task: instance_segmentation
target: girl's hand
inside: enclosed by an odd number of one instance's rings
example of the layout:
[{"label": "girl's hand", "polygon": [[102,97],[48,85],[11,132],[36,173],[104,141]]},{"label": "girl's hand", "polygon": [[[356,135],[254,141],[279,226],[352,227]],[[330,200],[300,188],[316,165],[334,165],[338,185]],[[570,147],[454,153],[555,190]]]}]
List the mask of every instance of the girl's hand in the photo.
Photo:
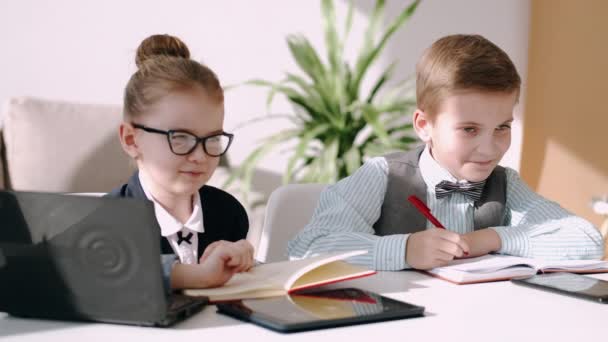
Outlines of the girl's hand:
[{"label": "girl's hand", "polygon": [[222,286],[236,273],[248,270],[253,264],[253,247],[246,240],[241,240],[237,242],[218,241],[211,244],[206,248],[198,263],[200,264],[176,264],[171,273],[171,285],[173,289],[190,288],[205,288]]},{"label": "girl's hand", "polygon": [[254,264],[253,253],[254,255],[254,247],[247,241],[243,239],[236,242],[231,242],[223,240],[217,241],[212,243],[207,247],[199,260],[199,264],[203,264],[216,249],[220,248],[222,252],[230,256],[226,261],[226,266],[235,268],[235,272],[241,272],[249,270]]},{"label": "girl's hand", "polygon": [[463,239],[461,235],[444,229],[433,228],[411,234],[408,239],[406,250],[406,262],[412,267],[416,269],[426,270],[441,266],[445,266],[447,263],[455,258],[461,258],[466,253],[470,253],[470,248],[468,242]]}]

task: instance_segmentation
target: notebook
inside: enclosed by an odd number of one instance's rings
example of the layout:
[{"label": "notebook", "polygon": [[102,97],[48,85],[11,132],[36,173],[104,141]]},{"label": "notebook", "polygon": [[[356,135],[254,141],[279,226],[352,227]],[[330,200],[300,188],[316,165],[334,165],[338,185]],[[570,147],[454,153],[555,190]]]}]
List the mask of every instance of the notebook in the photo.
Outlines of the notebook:
[{"label": "notebook", "polygon": [[182,296],[167,296],[163,286],[160,257],[160,229],[155,218],[153,205],[147,201],[131,199],[90,197],[43,193],[0,191],[0,310],[15,316],[52,319],[97,321],[152,326],[169,326],[199,311],[207,302],[203,299],[195,299]]},{"label": "notebook", "polygon": [[327,284],[366,276],[373,275],[376,271],[347,263],[342,260],[350,257],[367,253],[367,251],[352,251],[350,252],[339,252],[320,255],[314,257],[298,260],[278,262],[263,264],[253,267],[250,271],[236,274],[222,287],[209,289],[188,289],[183,292],[189,296],[206,296],[211,302],[250,298],[259,298],[285,295],[295,291],[319,286]]},{"label": "notebook", "polygon": [[608,272],[608,261],[596,260],[572,260],[548,261],[504,255],[486,255],[480,257],[454,260],[449,265],[432,269],[425,272],[431,275],[457,284],[466,284],[506,280],[518,277],[531,276],[538,273],[553,272],[592,273]]}]

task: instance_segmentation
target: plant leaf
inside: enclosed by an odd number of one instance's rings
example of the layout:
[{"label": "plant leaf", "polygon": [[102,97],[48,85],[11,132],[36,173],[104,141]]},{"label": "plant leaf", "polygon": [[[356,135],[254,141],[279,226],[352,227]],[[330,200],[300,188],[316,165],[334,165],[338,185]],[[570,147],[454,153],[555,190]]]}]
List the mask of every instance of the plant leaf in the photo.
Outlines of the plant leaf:
[{"label": "plant leaf", "polygon": [[[320,0],[327,60],[323,61],[308,39],[302,35],[296,34],[288,35],[286,39],[291,54],[303,75],[286,72],[286,77],[278,83],[261,80],[250,80],[250,85],[267,87],[268,91],[267,101],[268,113],[271,104],[277,95],[285,96],[294,107],[294,129],[272,136],[255,149],[232,176],[243,178],[243,190],[249,191],[255,166],[271,151],[288,142],[290,151],[284,182],[294,181],[331,183],[354,172],[366,158],[396,150],[405,150],[416,141],[407,113],[415,106],[411,84],[404,81],[385,90],[395,71],[396,61],[385,68],[373,83],[370,92],[360,95],[360,86],[370,67],[378,58],[388,41],[413,13],[420,1],[416,0],[399,13],[396,18],[382,31],[386,0],[377,0],[369,21],[361,50],[354,60],[354,66],[344,59],[345,44],[351,31],[354,14],[354,1],[349,1],[342,40],[337,29],[336,10],[332,0]],[[291,148],[292,139],[298,142]]]},{"label": "plant leaf", "polygon": [[348,174],[351,174],[355,172],[361,165],[361,153],[358,147],[354,146],[352,146],[344,155],[343,159],[344,159],[346,170]]},{"label": "plant leaf", "polygon": [[343,53],[344,45],[348,39],[352,26],[354,10],[354,0],[350,0],[352,1],[349,1],[349,5],[347,13],[347,15],[344,28],[344,36],[342,41],[341,48],[341,49]]},{"label": "plant leaf", "polygon": [[322,0],[321,3],[325,35],[325,42],[327,49],[329,66],[334,72],[339,70],[341,67],[341,62],[342,52],[335,24],[336,20],[335,9],[333,4],[333,0]]},{"label": "plant leaf", "polygon": [[[287,72],[286,82],[295,84],[307,94],[309,98],[310,107],[314,109],[314,112],[310,112],[312,118],[316,117],[316,114],[327,113],[331,111],[325,98],[321,95],[319,91],[315,86],[308,83],[301,77]],[[325,117],[330,118],[332,117],[332,115],[324,114]]]},{"label": "plant leaf", "polygon": [[326,146],[319,157],[313,160],[306,169],[307,171],[302,180],[303,182],[332,183],[337,180],[338,176],[336,165],[336,161],[339,145],[337,139],[332,139]]},{"label": "plant leaf", "polygon": [[[371,65],[383,49],[389,39],[411,16],[414,12],[420,1],[421,0],[415,0],[411,5],[404,9],[396,19],[389,26],[376,46],[372,47],[367,44],[368,40],[366,39],[366,44],[357,61],[354,74],[354,78],[351,91],[358,94],[359,87],[362,80]],[[378,25],[375,21],[379,19],[374,11],[374,16],[370,25]],[[376,8],[383,7],[385,1],[378,1]],[[373,26],[370,26],[370,35],[372,35],[376,32],[372,30]],[[373,41],[373,37],[368,39]]]},{"label": "plant leaf", "polygon": [[326,74],[326,69],[316,52],[308,40],[308,39],[301,35],[297,34],[293,34],[287,36],[287,41],[289,49],[297,64],[314,82],[322,82],[325,74]]},{"label": "plant leaf", "polygon": [[391,77],[395,67],[396,67],[396,61],[394,61],[386,68],[372,88],[372,89],[365,102],[369,104],[371,104],[373,101],[376,95],[380,89]]},{"label": "plant leaf", "polygon": [[241,164],[228,178],[224,183],[222,187],[225,188],[229,187],[237,178],[241,178],[242,182],[240,191],[244,194],[244,199],[247,203],[247,196],[251,190],[252,179],[255,168],[259,161],[275,148],[278,144],[298,136],[298,130],[293,130],[293,129],[280,132],[268,138],[247,157]]},{"label": "plant leaf", "polygon": [[371,106],[368,106],[363,109],[363,116],[374,132],[382,143],[386,145],[390,145],[390,138],[386,130],[383,125],[379,120],[380,114],[376,109]]},{"label": "plant leaf", "polygon": [[283,183],[287,183],[292,179],[293,171],[297,161],[303,159],[305,156],[306,150],[310,142],[318,137],[318,135],[324,133],[331,127],[326,124],[322,124],[312,129],[304,132],[304,134],[300,137],[300,141],[298,144],[294,153],[288,162],[287,170],[283,178]]}]

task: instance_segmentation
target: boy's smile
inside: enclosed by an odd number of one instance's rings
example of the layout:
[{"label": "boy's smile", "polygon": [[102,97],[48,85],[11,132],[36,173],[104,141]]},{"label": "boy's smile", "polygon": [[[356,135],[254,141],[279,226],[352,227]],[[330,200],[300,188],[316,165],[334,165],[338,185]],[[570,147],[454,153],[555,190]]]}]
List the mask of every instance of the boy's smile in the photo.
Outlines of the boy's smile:
[{"label": "boy's smile", "polygon": [[458,180],[479,181],[486,179],[494,169],[508,149],[511,141],[511,124],[513,120],[512,113],[518,98],[518,93],[485,92],[471,90],[455,93],[444,99],[439,107],[438,113],[430,117],[419,109],[414,114],[414,125],[418,134],[423,141],[429,145],[432,157]]}]

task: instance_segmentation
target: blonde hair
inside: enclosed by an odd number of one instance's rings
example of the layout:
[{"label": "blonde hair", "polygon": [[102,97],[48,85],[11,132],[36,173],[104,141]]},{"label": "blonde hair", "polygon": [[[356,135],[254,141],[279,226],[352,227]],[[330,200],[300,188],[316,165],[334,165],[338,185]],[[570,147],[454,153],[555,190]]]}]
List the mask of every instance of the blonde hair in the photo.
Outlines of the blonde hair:
[{"label": "blonde hair", "polygon": [[423,54],[416,66],[416,88],[417,106],[432,118],[437,112],[442,101],[447,97],[459,91],[474,90],[481,91],[510,93],[514,91],[519,92],[521,81],[520,77],[514,65],[508,55],[496,45],[480,35],[451,35],[442,38],[433,43]]},{"label": "blonde hair", "polygon": [[212,70],[198,62],[191,59],[189,49],[179,38],[168,35],[152,35],[141,42],[137,50],[135,61],[138,69],[131,77],[126,86],[124,96],[124,117],[129,118],[136,117],[144,113],[147,107],[152,105],[171,92],[190,89],[199,85],[212,98],[220,103],[224,100],[223,90],[217,77]]}]

